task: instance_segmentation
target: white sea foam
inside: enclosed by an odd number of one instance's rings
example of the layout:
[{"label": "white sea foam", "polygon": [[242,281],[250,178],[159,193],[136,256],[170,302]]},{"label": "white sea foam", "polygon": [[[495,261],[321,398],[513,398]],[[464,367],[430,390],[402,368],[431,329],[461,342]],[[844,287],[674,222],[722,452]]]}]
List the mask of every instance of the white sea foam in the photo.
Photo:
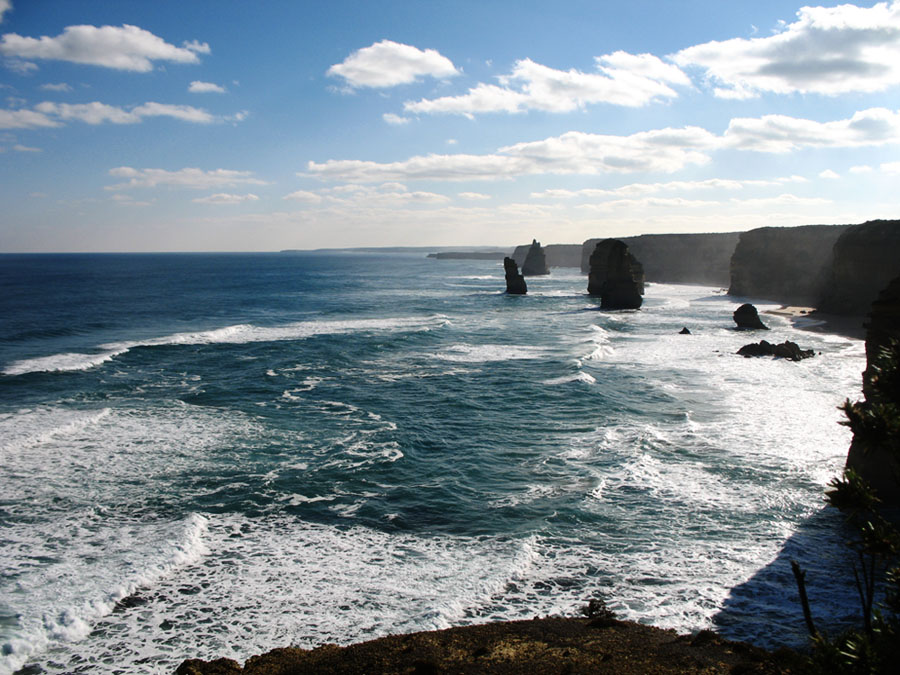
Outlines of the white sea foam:
[{"label": "white sea foam", "polygon": [[559,385],[574,382],[581,382],[585,384],[596,384],[597,380],[591,374],[580,371],[575,373],[555,378],[548,379],[543,381],[543,384],[550,385]]},{"label": "white sea foam", "polygon": [[205,331],[177,333],[162,337],[143,340],[118,342],[100,345],[102,352],[95,354],[65,353],[16,361],[6,366],[2,372],[7,375],[19,375],[32,372],[44,372],[86,370],[102,364],[137,347],[218,344],[244,344],[248,343],[307,339],[314,336],[373,331],[428,331],[445,325],[450,321],[445,315],[432,315],[425,317],[413,317],[308,321],[292,323],[280,326],[259,326],[248,324],[241,324]]},{"label": "white sea foam", "polygon": [[465,363],[478,363],[498,361],[540,359],[548,353],[546,349],[538,347],[521,345],[510,345],[488,344],[479,345],[463,344],[456,344],[448,347],[444,350],[434,354],[435,358],[447,361]]}]

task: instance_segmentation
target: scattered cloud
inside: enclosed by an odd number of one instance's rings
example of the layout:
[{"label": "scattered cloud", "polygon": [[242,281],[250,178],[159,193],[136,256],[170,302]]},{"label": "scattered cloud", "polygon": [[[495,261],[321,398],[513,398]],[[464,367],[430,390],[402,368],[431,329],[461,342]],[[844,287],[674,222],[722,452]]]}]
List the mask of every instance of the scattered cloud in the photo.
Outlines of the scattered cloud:
[{"label": "scattered cloud", "polygon": [[755,97],[766,91],[780,94],[807,93],[835,95],[853,92],[877,92],[900,83],[900,0],[891,0],[867,8],[846,4],[833,7],[802,7],[795,22],[781,26],[777,33],[771,37],[708,42],[679,51],[671,57],[681,67],[699,67],[713,85],[716,97],[742,99]]},{"label": "scattered cloud", "polygon": [[78,104],[59,103],[46,101],[35,106],[35,111],[46,116],[52,116],[60,120],[75,120],[94,125],[108,122],[116,124],[135,124],[141,122],[144,118],[164,116],[195,123],[212,123],[218,119],[204,110],[190,106],[166,104],[150,102],[128,109],[97,102]]},{"label": "scattered cloud", "polygon": [[41,148],[27,146],[20,144],[15,144],[12,149],[18,152],[23,152],[36,153],[43,152]]},{"label": "scattered cloud", "polygon": [[491,196],[486,194],[474,192],[462,192],[458,194],[460,198],[471,201],[479,201],[490,200]]},{"label": "scattered cloud", "polygon": [[140,187],[153,188],[165,186],[194,189],[206,189],[226,187],[242,184],[259,185],[266,185],[266,182],[253,177],[251,172],[220,169],[207,171],[197,168],[185,168],[175,171],[169,171],[162,169],[138,169],[124,166],[111,169],[108,174],[115,178],[124,178],[125,182],[105,187],[108,191]]},{"label": "scattered cloud", "polygon": [[859,165],[850,167],[849,172],[853,174],[858,174],[869,173],[873,171],[872,167],[867,165]]},{"label": "scattered cloud", "polygon": [[633,183],[610,189],[588,188],[575,191],[564,189],[552,189],[531,193],[532,198],[570,199],[639,196],[655,194],[662,192],[706,190],[741,190],[747,187],[765,187],[783,185],[787,183],[798,183],[807,182],[805,178],[798,176],[791,176],[773,179],[736,180],[719,178],[696,181],[675,181],[652,183]]},{"label": "scattered cloud", "polygon": [[818,175],[820,178],[832,180],[840,178],[840,175],[834,171],[829,169],[826,169],[819,173]]},{"label": "scattered cloud", "polygon": [[103,26],[79,25],[66,27],[61,34],[55,37],[43,36],[39,38],[26,37],[13,33],[3,35],[0,45],[0,53],[5,57],[28,63],[34,60],[57,60],[137,72],[148,72],[153,69],[155,61],[193,64],[199,62],[198,53],[209,53],[209,45],[195,41],[185,42],[181,48],[168,43],[152,33],[136,26],[126,24],[122,26]]},{"label": "scattered cloud", "polygon": [[317,205],[322,204],[331,207],[382,208],[445,204],[451,201],[446,195],[423,191],[410,191],[404,184],[391,181],[375,186],[362,185],[354,183],[341,185],[313,192],[302,190],[286,195],[283,199]]},{"label": "scattered cloud", "polygon": [[311,204],[317,204],[323,202],[323,197],[313,192],[302,190],[298,190],[282,197],[285,200],[291,200]]},{"label": "scattered cloud", "polygon": [[411,113],[455,113],[470,117],[482,113],[518,113],[533,109],[548,112],[567,112],[600,103],[634,107],[642,106],[654,100],[677,98],[678,94],[670,85],[692,86],[689,78],[678,68],[650,54],[636,55],[618,51],[614,53],[594,58],[598,72],[587,73],[573,69],[566,71],[554,69],[527,59],[517,61],[511,73],[498,78],[502,86],[480,83],[463,95],[405,102],[404,109]]},{"label": "scattered cloud", "polygon": [[223,87],[214,83],[199,81],[195,80],[190,83],[188,90],[191,93],[226,93],[226,89]]},{"label": "scattered cloud", "polygon": [[214,204],[221,205],[234,205],[249,201],[258,201],[259,197],[253,193],[242,194],[217,193],[204,197],[191,200],[196,203]]},{"label": "scattered cloud", "polygon": [[69,84],[65,83],[48,83],[46,84],[40,85],[40,89],[48,91],[65,92],[71,92],[73,89]]},{"label": "scattered cloud", "polygon": [[412,83],[425,76],[440,78],[456,76],[459,72],[451,61],[433,49],[421,50],[415,47],[387,40],[383,40],[370,46],[354,52],[341,63],[333,65],[327,70],[327,75],[342,78],[350,88],[383,88]]},{"label": "scattered cloud", "polygon": [[12,4],[11,0],[0,0],[0,24],[3,21],[7,12],[12,10]]},{"label": "scattered cloud", "polygon": [[384,121],[392,125],[404,125],[410,122],[410,118],[399,116],[393,113],[385,113],[383,116]]},{"label": "scattered cloud", "polygon": [[805,147],[851,147],[874,146],[900,142],[900,111],[893,111],[883,108],[873,108],[855,113],[852,118],[821,123],[816,121],[779,115],[768,115],[758,118],[736,118],[731,120],[724,137],[730,146],[740,149],[764,152],[782,153]]},{"label": "scattered cloud", "polygon": [[60,122],[49,117],[43,113],[35,110],[15,109],[0,109],[0,129],[29,129],[38,128],[57,127],[62,126]]},{"label": "scattered cloud", "polygon": [[892,175],[896,174],[900,174],[900,162],[890,162],[888,163],[882,163],[879,168],[884,173],[890,174]]},{"label": "scattered cloud", "polygon": [[118,204],[125,206],[140,207],[144,207],[152,205],[152,201],[144,201],[136,200],[129,195],[121,194],[114,194],[110,199]]}]

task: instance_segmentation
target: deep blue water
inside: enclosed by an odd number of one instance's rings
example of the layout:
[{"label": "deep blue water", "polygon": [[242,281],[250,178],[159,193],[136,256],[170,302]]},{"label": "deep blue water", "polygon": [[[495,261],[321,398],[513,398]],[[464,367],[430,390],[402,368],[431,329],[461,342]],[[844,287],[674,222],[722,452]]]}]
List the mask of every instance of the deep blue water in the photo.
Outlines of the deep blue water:
[{"label": "deep blue water", "polygon": [[[858,393],[865,352],[859,340],[799,330],[772,315],[770,340],[792,339],[822,354],[801,363],[743,359],[733,354],[749,337],[732,329],[731,312],[741,301],[712,288],[651,284],[640,311],[601,312],[577,270],[555,269],[549,278],[529,279],[529,296],[505,296],[502,265],[489,261],[437,261],[417,255],[340,254],[4,255],[0,264],[0,674],[34,663],[51,672],[169,672],[186,656],[245,658],[275,646],[350,642],[390,633],[556,613],[574,614],[591,597],[602,596],[621,616],[686,631],[716,626],[727,635],[766,644],[802,641],[803,626],[792,588],[767,583],[760,601],[774,611],[758,614],[735,589],[765,568],[783,569],[785,550],[815,568],[815,553],[841,539],[838,522],[821,508],[824,485],[841,467],[850,440],[835,406]],[[811,589],[821,613],[837,617],[847,598]]]}]

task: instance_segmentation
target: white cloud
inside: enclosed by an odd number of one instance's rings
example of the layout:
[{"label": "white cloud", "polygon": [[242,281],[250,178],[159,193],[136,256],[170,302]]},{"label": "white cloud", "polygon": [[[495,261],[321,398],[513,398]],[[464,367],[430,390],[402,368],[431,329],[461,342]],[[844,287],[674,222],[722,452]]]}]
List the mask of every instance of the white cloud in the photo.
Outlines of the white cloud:
[{"label": "white cloud", "polygon": [[900,142],[900,112],[881,108],[873,108],[855,113],[852,118],[822,123],[810,120],[779,115],[767,115],[760,118],[733,118],[724,136],[727,143],[734,148],[766,152],[783,153],[803,147],[851,147],[874,146]]},{"label": "white cloud", "polygon": [[0,41],[0,54],[10,58],[26,60],[47,59],[99,66],[128,71],[147,72],[153,70],[153,61],[165,61],[179,63],[199,63],[197,53],[209,53],[208,44],[192,41],[179,48],[166,42],[161,38],[139,27],[127,24],[122,26],[103,26],[79,25],[66,27],[61,35],[54,37],[43,36],[39,38],[24,37],[14,33],[5,34]]},{"label": "white cloud", "polygon": [[736,180],[715,178],[699,181],[674,181],[654,183],[632,183],[616,188],[608,189],[588,188],[575,191],[563,189],[551,189],[530,194],[534,198],[568,199],[585,198],[593,199],[607,197],[623,197],[648,195],[663,192],[707,190],[741,190],[747,187],[775,186],[790,182],[806,182],[801,177],[785,177],[765,180]]},{"label": "white cloud", "polygon": [[191,200],[196,203],[201,203],[223,205],[231,205],[238,204],[249,201],[258,201],[259,197],[253,193],[242,194],[217,193],[204,197]]},{"label": "white cloud", "polygon": [[357,88],[361,87],[382,88],[411,83],[424,76],[441,78],[457,75],[458,71],[451,61],[433,49],[421,50],[415,47],[387,40],[383,40],[370,46],[354,52],[341,63],[333,65],[327,71],[328,75],[342,78],[350,87]]},{"label": "white cloud", "polygon": [[818,175],[820,178],[832,180],[840,178],[840,175],[834,171],[829,169],[826,169],[819,173]]},{"label": "white cloud", "polygon": [[51,91],[64,92],[71,92],[72,88],[69,84],[65,83],[48,83],[40,86],[39,88],[43,90]]},{"label": "white cloud", "polygon": [[188,91],[192,93],[226,93],[226,89],[223,87],[214,83],[199,81],[191,81]]},{"label": "white cloud", "polygon": [[517,61],[511,73],[500,77],[501,86],[480,83],[463,95],[405,102],[404,109],[409,113],[456,113],[471,117],[475,114],[492,112],[515,113],[533,110],[552,112],[568,112],[592,104],[603,103],[634,107],[645,105],[651,101],[677,97],[677,92],[668,85],[690,86],[690,81],[682,71],[650,54],[635,55],[620,51],[595,58],[598,73],[587,73],[573,69],[566,71],[554,69],[527,59]]},{"label": "white cloud", "polygon": [[795,22],[783,25],[778,33],[770,37],[709,42],[684,49],[671,57],[682,67],[695,66],[703,69],[708,80],[716,85],[715,95],[725,98],[752,98],[763,92],[785,94],[797,92],[836,95],[851,92],[875,92],[900,83],[900,0],[893,0],[865,8],[847,4],[831,7],[802,7]]},{"label": "white cloud", "polygon": [[16,109],[12,110],[6,109],[0,109],[0,129],[6,129],[50,127],[58,127],[62,125],[59,122],[38,111],[32,110]]},{"label": "white cloud", "polygon": [[310,191],[298,190],[282,197],[285,200],[290,200],[302,202],[304,203],[315,204],[321,203],[323,200],[322,196]]},{"label": "white cloud", "polygon": [[43,102],[34,107],[36,111],[46,115],[52,115],[62,120],[76,120],[95,125],[107,122],[118,124],[133,124],[141,122],[144,118],[163,116],[196,123],[210,123],[215,121],[214,117],[204,110],[195,107],[149,102],[135,107],[130,110],[98,102],[82,104],[73,104],[49,102]]},{"label": "white cloud", "polygon": [[867,165],[859,165],[853,166],[848,171],[853,174],[858,174],[869,173],[873,171],[872,167]]},{"label": "white cloud", "polygon": [[385,163],[363,160],[331,160],[307,163],[307,174],[326,180],[366,183],[390,180],[503,180],[528,175],[553,174],[593,175],[607,173],[657,172],[673,173],[690,165],[701,165],[708,162],[713,151],[728,149],[775,153],[783,153],[804,148],[824,148],[878,146],[900,142],[900,113],[880,108],[858,112],[850,119],[822,122],[778,115],[732,119],[725,133],[719,136],[699,127],[664,128],[622,136],[594,134],[575,131],[537,141],[520,143],[500,148],[491,154],[433,154]]},{"label": "white cloud", "polygon": [[410,122],[410,119],[405,117],[399,116],[393,113],[385,113],[383,116],[384,121],[392,125],[404,125]]},{"label": "white cloud", "polygon": [[42,152],[41,148],[27,146],[20,144],[16,144],[13,146],[13,150],[19,152],[30,152],[28,153]]},{"label": "white cloud", "polygon": [[879,168],[882,172],[893,175],[896,174],[900,174],[900,162],[891,162],[887,163],[882,163]]},{"label": "white cloud", "polygon": [[457,194],[460,198],[471,201],[479,201],[490,200],[491,196],[486,194],[474,192],[461,192]]},{"label": "white cloud", "polygon": [[115,178],[125,178],[125,182],[105,187],[109,190],[114,190],[141,187],[154,188],[160,186],[166,186],[195,189],[206,189],[226,187],[242,184],[261,185],[268,183],[253,177],[251,172],[220,169],[207,171],[197,168],[184,168],[177,171],[169,171],[162,169],[138,169],[123,166],[111,169],[108,174]]},{"label": "white cloud", "polygon": [[0,23],[4,20],[6,12],[12,10],[12,4],[11,0],[0,0]]}]

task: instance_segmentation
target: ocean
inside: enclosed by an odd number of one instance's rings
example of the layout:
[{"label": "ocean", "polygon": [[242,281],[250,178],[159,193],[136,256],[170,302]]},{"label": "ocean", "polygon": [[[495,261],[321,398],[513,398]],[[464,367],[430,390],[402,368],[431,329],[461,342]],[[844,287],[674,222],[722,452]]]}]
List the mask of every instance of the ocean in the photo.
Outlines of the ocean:
[{"label": "ocean", "polygon": [[[851,438],[837,406],[860,393],[865,356],[861,340],[794,328],[784,317],[765,315],[770,333],[738,333],[730,315],[742,301],[717,288],[652,283],[638,311],[600,311],[578,270],[554,269],[549,277],[528,278],[528,296],[506,296],[501,262],[427,259],[422,254],[347,253],[0,255],[0,673],[171,672],[185,657],[245,659],[278,646],[354,642],[391,634],[554,614],[575,615],[590,598],[602,598],[618,616],[685,632],[708,628],[765,646],[805,643],[805,628],[788,562],[796,558],[807,570],[814,616],[826,628],[853,618],[856,602],[841,541],[847,535],[840,515],[824,507],[823,490],[842,467]],[[737,348],[762,337],[815,349],[818,356],[798,363],[738,357]],[[757,299],[760,311],[777,306]]]}]

